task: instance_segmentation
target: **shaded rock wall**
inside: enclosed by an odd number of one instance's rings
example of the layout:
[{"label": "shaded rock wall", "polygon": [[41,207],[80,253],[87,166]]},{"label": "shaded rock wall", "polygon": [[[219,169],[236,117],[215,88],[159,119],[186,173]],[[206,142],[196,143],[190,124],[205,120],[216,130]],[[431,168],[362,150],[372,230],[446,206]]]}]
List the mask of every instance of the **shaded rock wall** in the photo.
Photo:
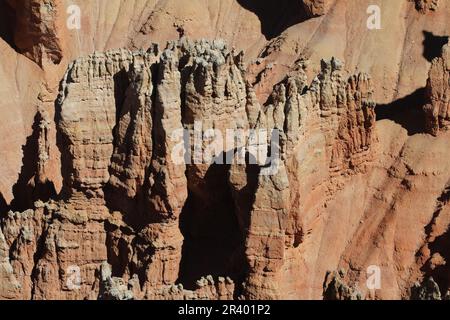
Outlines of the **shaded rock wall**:
[{"label": "shaded rock wall", "polygon": [[[136,279],[147,297],[157,288],[175,284],[179,278],[189,284],[199,274],[189,266],[180,271],[181,256],[201,257],[208,248],[201,245],[202,238],[225,242],[221,260],[225,267],[217,269],[214,260],[205,268],[216,276],[231,274],[236,280],[246,278],[242,293],[249,298],[275,298],[283,296],[277,289],[280,269],[284,262],[284,247],[288,237],[299,238],[302,231],[297,219],[299,213],[291,209],[290,196],[299,187],[289,183],[289,171],[286,164],[293,151],[301,142],[309,119],[324,136],[326,147],[323,154],[331,175],[358,167],[362,161],[352,163],[359,152],[368,152],[373,115],[370,99],[370,86],[366,77],[361,75],[344,80],[341,75],[341,64],[336,60],[323,64],[323,71],[305,92],[303,69],[275,89],[272,103],[262,107],[258,105],[251,88],[246,84],[241,54],[235,55],[221,42],[191,42],[184,39],[172,43],[160,54],[156,47],[146,52],[112,51],[79,59],[70,66],[63,80],[57,103],[58,137],[64,183],[61,201],[53,204],[41,204],[34,210],[11,214],[3,222],[8,245],[14,259],[11,263],[21,284],[21,294],[27,298],[60,298],[95,297],[101,288],[95,285],[101,263],[108,261],[112,263],[111,275]],[[177,164],[172,152],[174,145],[171,136],[175,129],[195,129],[196,120],[202,122],[202,134],[213,128],[218,130],[255,128],[278,129],[281,134],[279,167],[273,175],[260,175],[255,171],[244,169],[249,175],[246,180],[255,180],[253,202],[248,204],[233,184],[233,176],[239,165],[215,167],[207,163]],[[73,293],[64,281],[72,265],[79,266],[84,283]],[[201,227],[206,221],[210,229],[215,221],[232,224],[218,236]],[[182,252],[183,238],[178,221],[183,209],[185,224],[181,231],[188,237]],[[222,212],[224,198],[217,194],[229,194],[230,207]],[[235,149],[224,146],[221,154],[234,153]],[[46,148],[45,140],[38,145],[45,155]],[[245,261],[249,268],[238,268]],[[16,216],[24,220],[18,224]],[[25,247],[16,247],[22,241]]]},{"label": "shaded rock wall", "polygon": [[450,44],[448,44],[443,47],[441,56],[433,60],[427,83],[426,92],[428,103],[424,108],[426,116],[426,127],[428,132],[436,136],[441,131],[447,129],[449,121],[450,95]]},{"label": "shaded rock wall", "polygon": [[[365,25],[367,2],[302,1],[303,10],[293,23],[280,24],[268,40],[266,12],[229,1],[204,3],[200,0],[181,10],[172,0],[160,6],[138,2],[134,8],[121,1],[112,3],[110,9],[124,14],[110,25],[112,15],[105,15],[105,38],[95,33],[95,17],[105,13],[97,1],[82,4],[83,20],[83,29],[64,35],[63,1],[25,2],[8,3],[17,24],[13,39],[0,40],[6,58],[0,74],[11,77],[0,92],[6,97],[1,106],[8,109],[3,126],[5,138],[5,174],[0,177],[2,208],[0,219],[0,297],[6,299],[253,299],[304,298],[357,299],[443,298],[448,290],[448,183],[450,176],[448,157],[448,44],[439,56],[429,54],[427,38],[442,41],[448,28],[447,2],[417,1],[418,13],[409,2],[383,1],[383,29],[379,31],[359,31],[358,23]],[[391,108],[406,103],[402,93],[419,90],[426,85],[424,99],[415,102],[425,129],[411,133],[403,122],[389,116],[376,122],[375,100]],[[280,134],[275,146],[245,137],[239,146],[219,145],[215,159],[204,157],[209,150],[212,131],[259,129]],[[191,157],[200,151],[203,161],[177,162],[172,151],[179,146],[172,133],[184,131]],[[263,154],[275,155],[274,167],[252,163],[250,148],[263,144]],[[366,287],[367,267],[378,266],[382,275],[382,286],[375,290]],[[221,164],[210,161],[244,154],[243,163]],[[189,14],[210,10],[206,20],[187,19]],[[240,49],[247,49],[246,55],[231,48],[217,37],[222,36]],[[205,138],[198,150],[190,148],[198,136]],[[199,38],[204,35],[217,40],[187,40],[183,35]],[[416,44],[419,35],[425,37],[423,47]],[[129,23],[136,10],[143,15]],[[164,51],[150,41],[165,43]],[[240,16],[234,25],[225,19]],[[104,50],[115,46],[128,49]],[[386,50],[386,56],[372,53]],[[401,30],[388,35],[385,30]],[[23,156],[18,150],[23,145]]]}]

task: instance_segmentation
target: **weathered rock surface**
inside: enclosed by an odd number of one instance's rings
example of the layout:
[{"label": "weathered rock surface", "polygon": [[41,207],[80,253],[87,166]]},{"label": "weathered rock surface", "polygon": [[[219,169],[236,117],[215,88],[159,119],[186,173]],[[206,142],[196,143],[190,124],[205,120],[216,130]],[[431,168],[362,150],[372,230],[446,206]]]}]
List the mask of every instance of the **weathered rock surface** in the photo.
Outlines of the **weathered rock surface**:
[{"label": "weathered rock surface", "polygon": [[439,287],[436,283],[432,277],[426,279],[421,283],[415,283],[412,289],[411,290],[411,299],[414,300],[441,300],[441,295]]},{"label": "weathered rock surface", "polygon": [[436,11],[438,8],[439,4],[439,0],[413,0],[415,1],[416,9],[425,14],[426,13],[430,11]]},{"label": "weathered rock surface", "polygon": [[26,56],[33,60],[41,66],[48,63],[53,63],[58,64],[62,61],[63,51],[60,32],[64,30],[61,26],[64,25],[64,18],[62,14],[64,11],[63,1],[57,0],[47,0],[43,1],[35,0],[30,1],[26,0],[6,0],[7,4],[13,12],[15,26],[14,27],[13,43],[18,50]]},{"label": "weathered rock surface", "polygon": [[[409,1],[381,1],[383,29],[364,29],[369,1],[294,1],[305,10],[296,15],[273,12],[273,17],[286,18],[278,27],[269,23],[262,4],[257,6],[232,0],[218,2],[197,0],[181,8],[177,1],[112,1],[107,10],[99,0],[80,3],[83,25],[78,31],[65,28],[66,1],[8,1],[5,12],[14,20],[13,29],[0,27],[1,71],[2,85],[0,107],[7,112],[0,124],[5,161],[0,177],[0,299],[244,299],[441,299],[449,296],[449,196],[450,166],[448,159],[450,75],[449,44],[435,49],[449,33],[448,2],[416,1],[417,12]],[[263,138],[232,136],[234,144],[225,144],[215,132],[242,132],[265,129]],[[370,290],[366,284],[372,266],[381,272],[381,287]],[[271,162],[257,163],[255,149]],[[416,127],[408,121],[413,118],[425,128]],[[381,106],[387,111],[376,121]],[[270,138],[272,134],[280,136],[274,143]],[[185,37],[213,39],[189,40]]]},{"label": "weathered rock surface", "polygon": [[[260,108],[245,78],[241,55],[230,52],[222,41],[206,42],[191,42],[184,39],[169,44],[160,56],[156,47],[146,52],[112,51],[79,59],[70,65],[62,83],[57,103],[57,129],[64,183],[61,202],[18,213],[4,220],[4,228],[9,249],[17,256],[12,265],[21,264],[17,276],[22,285],[21,293],[27,298],[61,298],[92,297],[99,293],[102,298],[129,299],[131,295],[121,277],[130,278],[138,276],[145,297],[161,294],[151,292],[175,284],[179,277],[188,284],[201,275],[189,265],[193,260],[181,261],[183,241],[178,222],[181,212],[188,222],[180,229],[189,238],[184,244],[184,250],[196,257],[209,248],[200,239],[211,237],[211,241],[227,241],[202,229],[202,224],[223,223],[229,229],[221,237],[231,236],[223,249],[229,253],[215,262],[226,264],[213,272],[247,278],[242,294],[249,298],[280,298],[278,278],[284,262],[284,247],[288,237],[299,238],[302,231],[296,210],[291,211],[290,195],[298,187],[289,185],[289,172],[286,163],[307,132],[319,131],[325,142],[324,158],[330,177],[354,170],[364,161],[354,161],[369,150],[374,116],[370,99],[371,91],[368,79],[361,75],[344,80],[341,74],[342,64],[335,59],[323,63],[323,69],[310,88],[306,89],[306,76],[301,68],[275,89],[272,103]],[[256,180],[253,204],[249,203],[233,188],[233,169],[228,179],[228,166],[214,167],[211,159],[202,164],[196,161],[195,148],[190,150],[194,157],[185,164],[172,159],[174,145],[171,135],[184,127],[193,129],[195,141],[196,122],[201,122],[201,136],[212,130],[262,128],[281,131],[280,153],[274,173],[269,175],[250,173],[247,180]],[[37,178],[43,176],[48,153],[46,134],[46,116],[40,116],[39,122]],[[84,281],[72,292],[63,281],[74,265]],[[208,297],[229,298],[237,293],[220,288],[219,293],[208,293]],[[215,157],[234,151],[234,146],[223,146],[216,151]],[[235,203],[243,203],[247,211],[230,203],[228,209],[222,207],[224,201],[231,201],[233,191]],[[20,223],[28,229],[18,233],[15,221],[15,215],[23,219]],[[111,272],[100,265],[109,259],[113,264]],[[10,248],[23,237],[27,246]],[[246,260],[249,270],[237,267]],[[202,155],[207,155],[204,142],[201,147]],[[240,227],[232,227],[237,218],[241,223]],[[117,210],[109,218],[108,210]],[[302,127],[311,122],[311,129]],[[95,284],[100,271],[99,286]]]},{"label": "weathered rock surface", "polygon": [[441,131],[448,128],[450,117],[449,110],[450,112],[450,43],[443,47],[441,56],[433,59],[427,83],[426,92],[428,103],[424,108],[426,116],[426,126],[429,133],[436,135]]},{"label": "weathered rock surface", "polygon": [[302,0],[303,4],[307,11],[308,15],[312,16],[313,17],[320,16],[326,14],[326,13],[331,5],[332,1],[330,0]]},{"label": "weathered rock surface", "polygon": [[335,272],[328,272],[325,278],[324,285],[324,292],[323,294],[324,300],[361,300],[362,298],[361,293],[355,288],[350,287],[345,283],[343,279],[345,276],[345,271],[341,270],[339,272],[333,271]]},{"label": "weathered rock surface", "polygon": [[16,278],[15,279],[13,268],[10,262],[9,253],[9,247],[6,242],[5,238],[2,232],[0,230],[0,278],[1,282],[0,289],[0,299],[12,299],[16,298],[18,294],[20,289],[20,285]]},{"label": "weathered rock surface", "polygon": [[[247,180],[256,179],[253,202],[250,207],[246,248],[246,254],[250,272],[245,285],[244,292],[247,297],[259,299],[281,298],[287,292],[282,288],[288,288],[293,284],[290,278],[284,278],[283,271],[292,268],[296,261],[289,256],[291,251],[295,252],[303,240],[305,229],[304,223],[305,213],[300,212],[299,201],[306,196],[302,193],[312,185],[325,187],[330,193],[337,185],[342,176],[364,171],[367,163],[371,158],[372,131],[375,121],[370,80],[364,73],[346,79],[341,62],[333,58],[330,62],[322,62],[322,71],[308,88],[305,73],[302,66],[287,77],[285,81],[275,88],[269,104],[263,107],[258,118],[257,127],[280,131],[281,162],[273,173],[255,178],[247,175]],[[236,188],[234,196],[241,207],[244,201],[240,197],[247,197],[240,190],[242,170],[236,169],[232,173],[231,179]],[[314,176],[303,174],[301,166],[308,170],[322,172]],[[310,152],[314,152],[314,159],[306,159],[306,153],[310,156]],[[315,150],[308,150],[309,146]]]}]

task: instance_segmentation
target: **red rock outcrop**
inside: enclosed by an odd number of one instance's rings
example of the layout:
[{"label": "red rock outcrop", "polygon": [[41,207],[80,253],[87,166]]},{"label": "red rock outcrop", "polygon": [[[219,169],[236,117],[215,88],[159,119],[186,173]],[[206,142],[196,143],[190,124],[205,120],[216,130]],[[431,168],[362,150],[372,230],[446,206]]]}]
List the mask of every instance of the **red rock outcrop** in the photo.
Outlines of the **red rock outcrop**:
[{"label": "red rock outcrop", "polygon": [[[26,248],[9,248],[19,255],[40,255],[36,265],[21,266],[22,293],[28,298],[91,297],[96,293],[87,291],[95,282],[95,271],[107,259],[106,252],[114,263],[113,272],[126,277],[139,276],[145,293],[174,283],[178,280],[183,237],[178,226],[178,220],[187,200],[191,204],[184,214],[191,221],[230,219],[220,208],[225,198],[214,198],[216,193],[228,194],[227,167],[211,173],[212,164],[195,162],[195,150],[192,164],[177,164],[171,152],[175,145],[169,138],[173,132],[186,126],[195,132],[196,121],[202,121],[201,135],[213,128],[217,130],[254,128],[282,131],[281,155],[286,161],[301,140],[301,133],[314,131],[301,126],[309,122],[323,135],[326,145],[325,156],[330,172],[358,168],[359,162],[353,163],[353,154],[368,151],[373,113],[370,108],[370,90],[365,77],[359,76],[343,82],[340,72],[341,64],[336,60],[323,64],[323,71],[306,93],[302,93],[306,86],[303,69],[275,89],[272,104],[261,109],[245,81],[241,55],[235,55],[221,42],[191,42],[184,40],[169,45],[159,59],[157,49],[146,52],[113,51],[102,54],[97,53],[73,62],[64,78],[57,104],[59,137],[64,185],[64,200],[46,214],[42,208],[25,212],[23,226],[35,222],[29,229],[37,230]],[[244,293],[249,298],[281,298],[277,288],[277,278],[284,261],[284,250],[288,222],[295,223],[289,228],[302,232],[295,217],[289,217],[290,203],[289,196],[298,186],[289,191],[288,169],[280,162],[274,174],[249,177],[257,180],[253,205],[245,204],[249,211],[233,208],[243,221],[238,231],[245,238],[245,254],[249,268]],[[64,271],[78,261],[81,265],[80,272],[85,280],[74,297],[64,285]],[[191,237],[187,250],[201,250],[195,239],[212,236],[201,229],[194,230],[192,222],[182,231]],[[39,161],[37,172],[40,177],[48,154],[45,139],[38,140]],[[40,137],[46,136],[46,121],[39,119]],[[196,278],[189,268],[181,271],[186,280]],[[5,220],[5,231],[16,230],[9,220]],[[108,208],[121,211],[108,218]],[[234,150],[226,146],[218,152],[226,154]],[[18,239],[19,234],[7,234],[7,239]],[[244,247],[228,247],[230,254]],[[48,214],[53,219],[43,219]],[[94,254],[83,254],[87,250]]]},{"label": "red rock outcrop", "polygon": [[69,205],[52,202],[48,203],[36,202],[35,209],[31,209],[24,212],[9,212],[7,216],[2,222],[7,247],[14,276],[6,286],[18,283],[14,296],[9,298],[22,299],[80,299],[91,297],[96,294],[91,290],[96,278],[98,266],[101,262],[106,260],[105,231],[100,222],[89,221],[86,211],[80,212],[80,210]]},{"label": "red rock outcrop", "polygon": [[[78,31],[65,28],[65,1],[8,1],[7,11],[15,26],[5,31],[0,24],[1,76],[8,80],[0,88],[0,107],[6,112],[0,127],[5,160],[0,177],[0,298],[5,299],[402,299],[443,299],[450,288],[448,261],[450,212],[448,208],[450,172],[448,159],[450,75],[450,46],[445,44],[439,57],[426,45],[440,43],[448,33],[448,2],[416,1],[417,13],[413,3],[383,0],[382,30],[365,30],[369,1],[295,1],[304,11],[273,16],[287,18],[278,26],[271,25],[263,2],[256,7],[242,1],[213,2],[197,0],[182,8],[177,1],[150,4],[115,1],[106,9],[98,0],[80,3],[83,23]],[[381,287],[373,288],[366,284],[373,270],[381,273]],[[409,121],[413,118],[426,126],[412,131]],[[227,131],[231,131],[233,144],[227,144]],[[377,122],[376,115],[382,106],[385,111]],[[252,132],[267,133],[258,139]],[[257,155],[269,161],[263,164]]]}]

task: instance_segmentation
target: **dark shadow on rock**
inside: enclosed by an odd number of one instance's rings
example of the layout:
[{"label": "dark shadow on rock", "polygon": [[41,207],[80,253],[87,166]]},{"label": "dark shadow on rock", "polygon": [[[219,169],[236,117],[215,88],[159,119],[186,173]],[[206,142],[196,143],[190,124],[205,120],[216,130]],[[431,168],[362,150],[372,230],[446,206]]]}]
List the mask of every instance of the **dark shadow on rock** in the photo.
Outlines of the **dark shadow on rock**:
[{"label": "dark shadow on rock", "polygon": [[[113,145],[114,147],[110,162],[111,164],[115,161],[113,158],[116,153],[128,156],[131,152],[131,146],[134,132],[133,127],[136,116],[137,109],[135,109],[131,106],[140,102],[133,100],[137,98],[133,82],[130,78],[130,73],[123,69],[113,75],[114,83],[114,94],[116,113],[116,118],[115,125],[113,129]],[[160,222],[160,217],[149,214],[147,200],[149,187],[149,167],[147,167],[144,179],[144,183],[137,188],[135,197],[131,197],[127,196],[127,190],[107,183],[103,188],[106,205],[110,211],[120,211],[123,215],[124,221],[138,231],[150,223],[156,223]],[[127,127],[123,141],[119,144],[119,136],[118,127],[120,120],[124,115],[124,113],[129,113],[132,121]],[[157,66],[155,63],[151,68],[152,75],[152,79],[155,79],[155,74]],[[110,166],[109,169],[110,176],[118,174]],[[154,101],[155,90],[152,90],[152,100]],[[152,122],[154,120],[152,113]],[[151,138],[154,139],[154,133]],[[153,113],[153,107],[151,111]]]},{"label": "dark shadow on rock", "polygon": [[378,104],[375,109],[377,120],[389,119],[399,124],[407,130],[409,135],[426,132],[425,129],[425,114],[422,107],[426,104],[426,88],[420,88],[411,94],[387,104]]},{"label": "dark shadow on rock", "polygon": [[308,19],[308,17],[302,2],[299,0],[280,0],[276,1],[256,0],[238,0],[238,3],[244,8],[256,14],[260,20],[261,26],[261,31],[268,40],[272,39],[280,35],[285,30],[293,25],[300,23]]},{"label": "dark shadow on rock", "polygon": [[4,216],[9,209],[8,210],[8,205],[2,193],[0,191],[0,219]]},{"label": "dark shadow on rock", "polygon": [[[236,205],[229,184],[229,178],[230,164],[212,164],[207,171],[203,180],[204,186],[195,191],[196,185],[188,190],[188,198],[180,216],[180,229],[184,237],[179,277],[178,282],[182,283],[187,289],[195,289],[195,282],[204,276],[212,275],[216,280],[218,276],[230,276],[237,284],[242,283],[247,273],[248,268],[245,257],[245,241],[249,217],[240,217],[236,211]],[[247,165],[246,169],[248,176],[255,172],[256,165]],[[256,184],[253,180],[248,183],[248,189],[255,188]],[[206,195],[200,195],[202,190],[208,190]],[[224,159],[225,154],[221,153],[220,157]]]},{"label": "dark shadow on rock", "polygon": [[0,0],[0,38],[7,42],[17,53],[18,50],[15,44],[14,37],[15,28],[16,20],[15,13],[14,9],[9,6],[5,0]]},{"label": "dark shadow on rock", "polygon": [[[432,269],[429,264],[425,266],[421,269],[428,275],[432,275],[435,281],[438,285],[443,296],[446,294],[447,290],[450,290],[450,265],[443,263],[445,264],[435,266],[434,265]],[[444,261],[449,261],[450,257],[450,230],[447,230],[445,233],[438,237],[431,243],[429,245],[430,250],[433,255],[438,254],[442,257]]]},{"label": "dark shadow on rock", "polygon": [[[208,189],[208,200],[202,199],[190,189],[186,204],[180,216],[180,228],[184,237],[182,253],[182,260],[180,264],[180,282],[188,288],[193,289],[197,280],[204,276],[211,275],[215,278],[219,276],[229,275],[235,252],[242,242],[242,237],[236,217],[230,191],[227,185],[227,176],[229,165],[211,165],[204,179]],[[222,187],[218,188],[219,183]]]},{"label": "dark shadow on rock", "polygon": [[23,155],[21,171],[18,179],[13,188],[13,194],[14,198],[11,203],[11,209],[15,211],[23,211],[33,207],[34,201],[38,200],[47,201],[51,198],[55,198],[56,194],[55,187],[51,181],[40,182],[36,179],[39,159],[38,149],[39,129],[39,124],[41,120],[39,113],[35,115],[35,116],[32,128],[32,134],[27,138],[26,143],[22,148]]},{"label": "dark shadow on rock", "polygon": [[425,31],[423,31],[424,36],[423,45],[423,55],[430,63],[434,58],[439,57],[442,55],[442,49],[444,45],[448,43],[449,39],[449,36],[439,36],[435,35],[431,32]]}]

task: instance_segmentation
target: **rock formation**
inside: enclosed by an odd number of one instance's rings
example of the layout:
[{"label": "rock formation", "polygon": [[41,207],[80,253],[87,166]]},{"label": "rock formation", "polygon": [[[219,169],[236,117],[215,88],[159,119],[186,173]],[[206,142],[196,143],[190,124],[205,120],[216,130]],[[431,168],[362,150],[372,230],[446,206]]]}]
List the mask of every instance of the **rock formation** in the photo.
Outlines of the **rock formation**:
[{"label": "rock formation", "polygon": [[323,295],[325,300],[361,300],[362,298],[361,294],[356,288],[352,288],[347,285],[343,280],[345,276],[345,270],[341,270],[338,272],[328,272],[325,278],[324,285],[324,291]]},{"label": "rock formation", "polygon": [[427,13],[429,11],[436,11],[439,5],[439,0],[413,0],[415,1],[416,9],[423,13]]},{"label": "rock formation", "polygon": [[436,135],[441,131],[447,129],[450,118],[449,109],[450,111],[450,43],[443,47],[441,56],[433,59],[427,83],[426,91],[428,103],[424,108],[426,115],[426,126],[429,133]]},{"label": "rock formation", "polygon": [[324,15],[328,10],[332,1],[328,0],[302,0],[304,7],[305,7],[308,14],[309,15],[313,17],[318,16]]},{"label": "rock formation", "polygon": [[0,289],[1,293],[0,297],[3,299],[11,299],[16,298],[18,294],[20,289],[20,285],[16,278],[15,279],[13,268],[10,262],[9,253],[9,247],[6,242],[5,238],[2,232],[0,230],[0,276],[1,282]]},{"label": "rock formation", "polygon": [[[437,48],[423,48],[431,36],[434,46],[449,35],[448,2],[416,1],[417,12],[410,1],[383,1],[383,30],[365,30],[369,1],[285,1],[303,9],[278,25],[267,19],[266,3],[255,7],[244,1],[227,0],[220,2],[197,0],[182,9],[176,0],[158,5],[120,1],[112,3],[107,15],[98,0],[80,5],[82,26],[78,31],[65,28],[65,1],[40,1],[7,1],[1,5],[13,27],[1,28],[0,47],[5,53],[0,75],[7,80],[0,89],[0,106],[5,114],[0,129],[5,160],[0,181],[0,299],[96,299],[119,300],[146,299],[443,299],[450,290],[448,259],[450,213],[448,209],[450,172],[448,157],[450,90],[450,44]],[[369,288],[366,282],[373,272],[381,274],[381,287]],[[391,35],[385,30],[400,30]]]},{"label": "rock formation", "polygon": [[441,295],[439,287],[436,283],[432,277],[429,278],[425,280],[424,280],[422,284],[418,283],[415,283],[411,291],[411,299],[416,300],[441,300]]},{"label": "rock formation", "polygon": [[[192,128],[195,136],[196,121],[202,121],[201,135],[210,130],[262,128],[281,131],[281,162],[273,175],[255,175],[246,177],[256,181],[253,204],[244,204],[250,211],[242,211],[231,206],[243,223],[238,231],[246,247],[235,246],[226,250],[243,250],[250,269],[243,296],[269,298],[281,297],[277,289],[276,276],[283,264],[285,238],[289,228],[296,231],[292,236],[296,239],[302,231],[297,220],[298,212],[291,212],[288,172],[285,164],[305,133],[327,127],[330,131],[323,133],[325,148],[323,155],[332,176],[356,169],[364,160],[354,162],[370,147],[373,110],[370,100],[371,89],[366,76],[360,75],[344,80],[341,75],[342,64],[335,59],[323,63],[323,70],[307,91],[304,71],[300,69],[275,88],[272,102],[263,108],[258,105],[245,78],[240,55],[229,51],[223,42],[191,42],[183,39],[172,43],[160,54],[155,46],[146,52],[112,51],[79,59],[70,65],[62,83],[57,103],[58,137],[64,183],[61,202],[51,204],[37,204],[35,210],[12,213],[3,221],[8,246],[24,242],[24,247],[8,248],[15,253],[12,265],[22,264],[16,275],[21,283],[21,292],[26,298],[93,297],[88,290],[96,281],[96,271],[108,258],[115,263],[110,271],[102,267],[100,273],[100,297],[124,299],[131,296],[119,278],[111,277],[111,271],[122,277],[138,277],[146,296],[157,288],[177,283],[182,252],[183,237],[178,226],[178,220],[183,208],[187,219],[198,221],[213,219],[236,219],[219,210],[226,198],[214,199],[217,192],[228,194],[227,165],[212,172],[212,165],[195,163],[195,146],[193,164],[177,164],[173,158],[171,136],[177,129]],[[37,170],[38,177],[42,176],[48,154],[46,143],[47,118],[41,117],[38,143],[39,160]],[[84,280],[73,297],[64,280],[72,264],[77,266]],[[191,237],[188,249],[195,251],[197,238],[210,236],[191,222],[183,231]],[[34,256],[36,265],[20,263],[24,256]],[[188,266],[182,275],[188,282],[192,272]],[[244,203],[238,191],[234,190],[234,201]],[[219,153],[235,152],[226,146]],[[279,217],[268,218],[263,216],[273,213]],[[303,127],[309,123],[313,124],[312,130]],[[281,223],[277,227],[264,221]],[[110,209],[117,211],[108,218]],[[205,145],[201,151],[205,156]]]},{"label": "rock formation", "polygon": [[13,39],[13,43],[21,53],[33,60],[41,66],[47,63],[53,63],[57,64],[62,60],[63,50],[59,34],[61,25],[64,21],[62,16],[63,8],[62,0],[48,0],[44,1],[34,0],[31,1],[23,0],[16,1],[12,0],[7,0],[5,5],[9,5],[13,12],[15,24]]}]

